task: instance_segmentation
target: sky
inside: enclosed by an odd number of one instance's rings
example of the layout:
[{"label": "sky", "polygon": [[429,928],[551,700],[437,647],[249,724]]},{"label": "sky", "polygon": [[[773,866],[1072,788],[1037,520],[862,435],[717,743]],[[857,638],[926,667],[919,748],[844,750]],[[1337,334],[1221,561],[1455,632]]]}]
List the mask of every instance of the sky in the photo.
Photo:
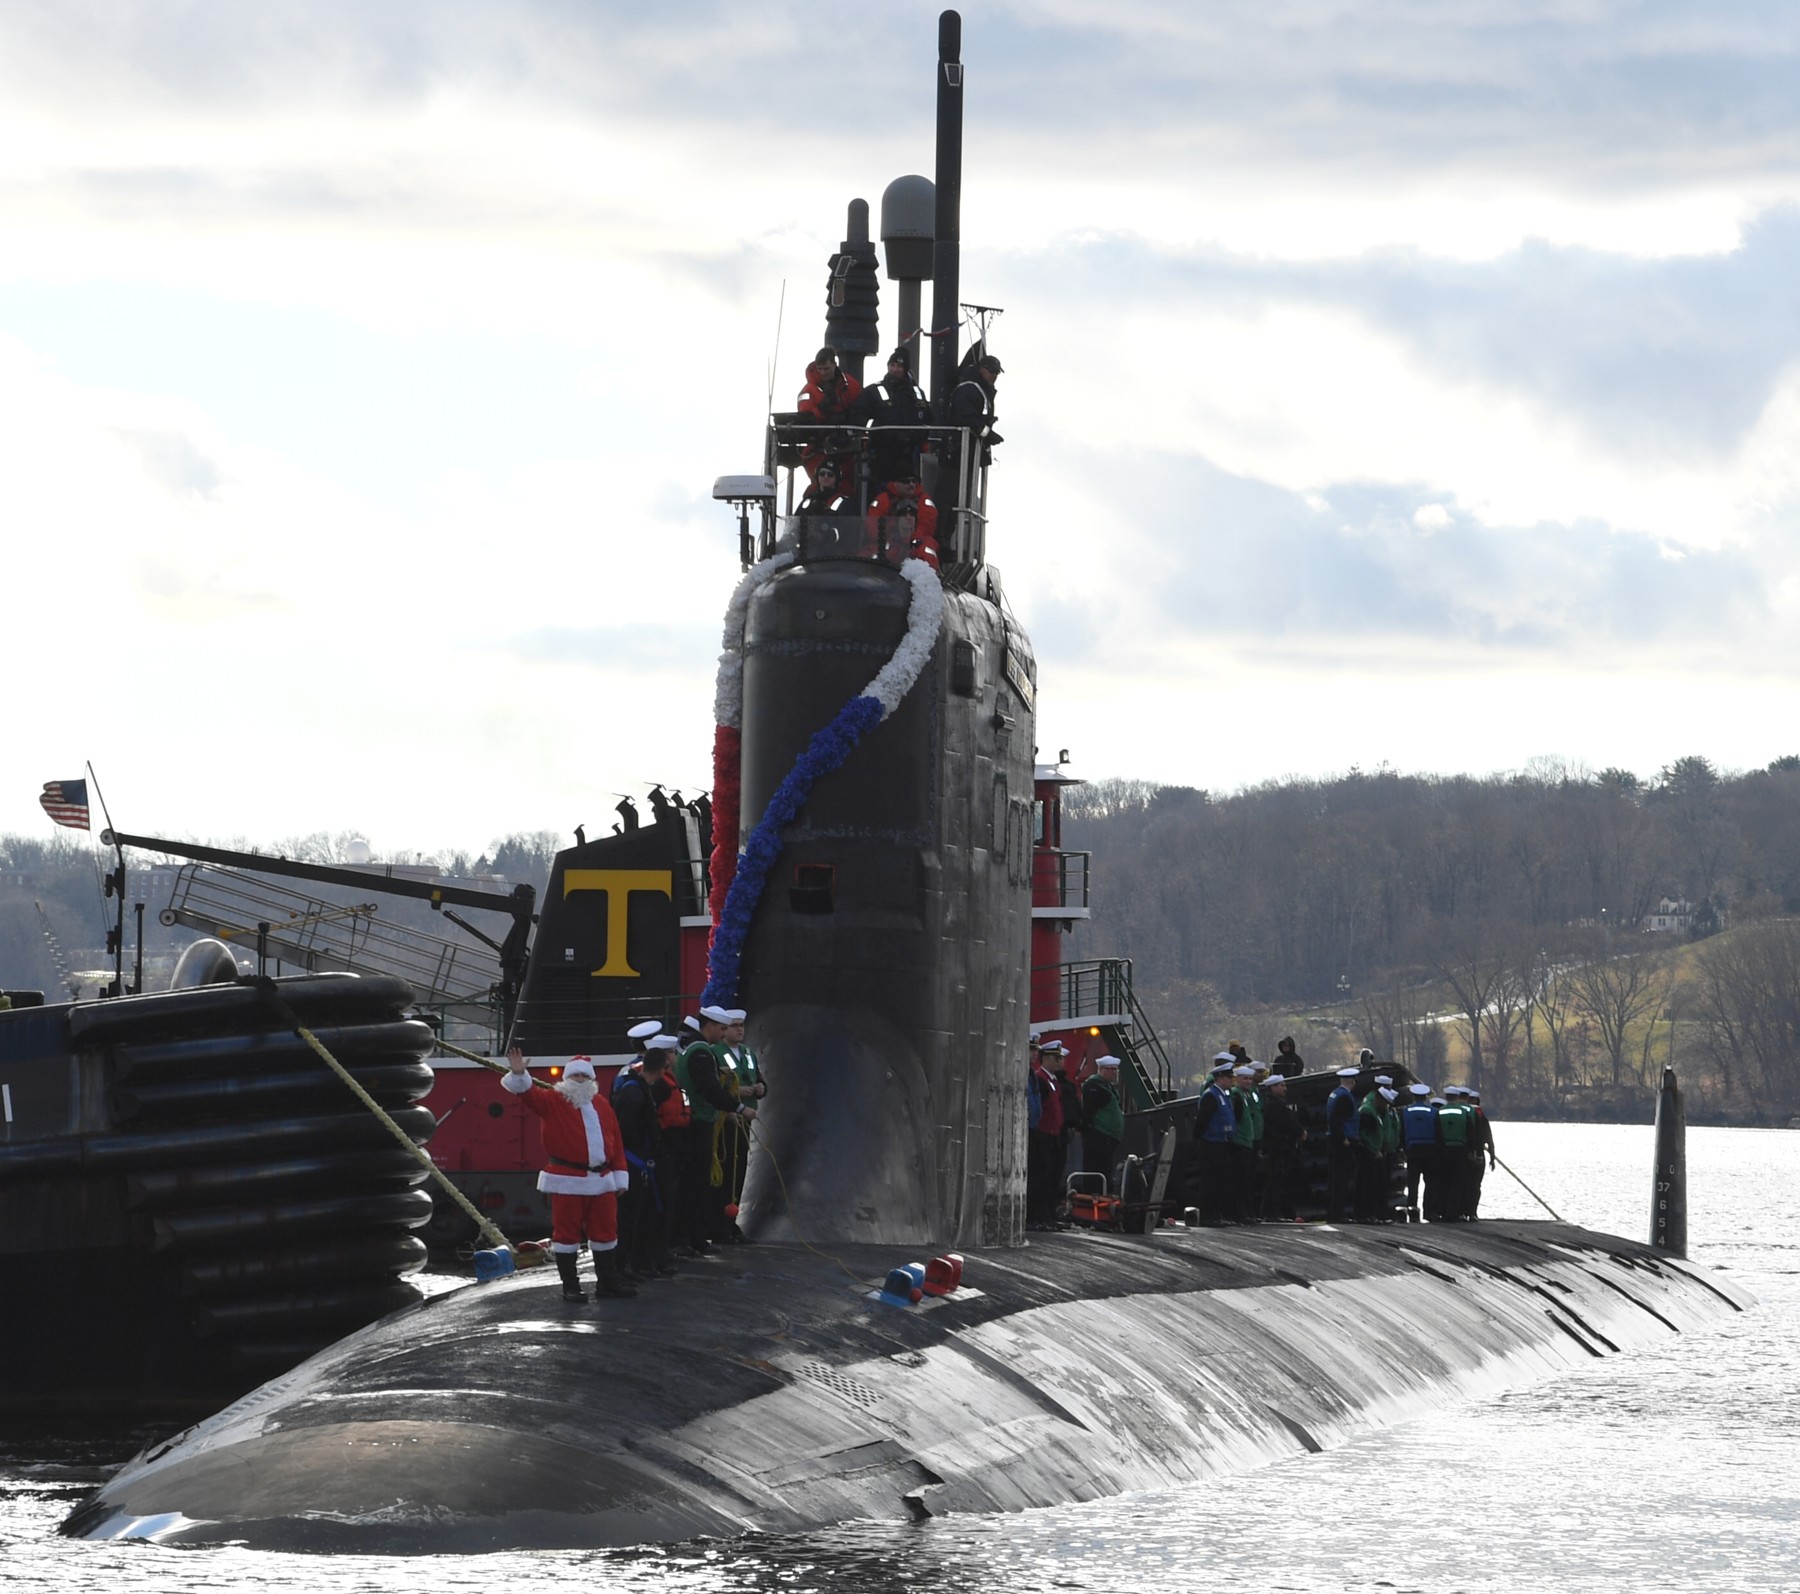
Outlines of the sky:
[{"label": "sky", "polygon": [[[707,783],[719,619],[737,575],[735,519],[709,496],[715,476],[757,469],[769,392],[786,408],[823,333],[824,272],[850,201],[931,166],[937,7],[544,0],[0,0],[0,656],[13,705],[0,747],[0,833],[49,834],[36,792],[91,765],[121,830],[255,842],[357,830],[378,853],[479,851],[511,831],[605,829],[619,796]],[[1486,774],[1547,757],[1648,775],[1686,753],[1747,769],[1800,748],[1800,12],[1788,4],[1328,0],[984,0],[963,7],[967,75],[962,296],[1005,308],[989,553],[1038,652],[1041,748],[1071,751],[1076,771],[1229,789],[1357,767]]]}]

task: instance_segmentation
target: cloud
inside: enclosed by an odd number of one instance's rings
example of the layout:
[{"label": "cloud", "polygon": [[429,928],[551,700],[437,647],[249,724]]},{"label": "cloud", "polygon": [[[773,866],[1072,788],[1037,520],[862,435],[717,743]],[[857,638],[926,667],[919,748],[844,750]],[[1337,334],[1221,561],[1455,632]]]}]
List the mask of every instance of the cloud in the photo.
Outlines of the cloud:
[{"label": "cloud", "polygon": [[182,433],[114,428],[114,434],[138,455],[148,476],[176,496],[215,501],[224,478],[218,465],[198,448],[191,438]]},{"label": "cloud", "polygon": [[1137,458],[1121,476],[1112,457],[1085,461],[1083,475],[1109,477],[1124,521],[1151,530],[1125,562],[1140,571],[1140,599],[1159,611],[1157,631],[1254,651],[1276,645],[1291,656],[1297,646],[1313,663],[1347,647],[1405,648],[1412,643],[1456,645],[1523,658],[1678,649],[1701,637],[1744,634],[1769,622],[1764,573],[1743,551],[1690,549],[1590,521],[1495,526],[1418,484],[1339,482],[1302,494],[1224,471],[1203,459],[1158,453]]},{"label": "cloud", "polygon": [[1089,240],[1035,256],[1032,274],[1061,293],[1092,295],[1137,312],[1162,303],[1178,315],[1253,317],[1284,305],[1344,310],[1401,345],[1441,383],[1473,385],[1529,399],[1615,455],[1661,460],[1724,455],[1739,445],[1760,418],[1783,374],[1800,360],[1800,304],[1791,287],[1800,274],[1800,206],[1782,205],[1746,223],[1739,246],[1728,253],[1651,259],[1531,242],[1496,259],[1474,262],[1435,259],[1415,248],[1329,261],[1279,261],[1206,248],[1174,253],[1123,236]]},{"label": "cloud", "polygon": [[623,672],[710,676],[709,650],[716,651],[718,625],[695,621],[664,623],[605,623],[583,627],[551,626],[519,632],[490,646],[518,660]]},{"label": "cloud", "polygon": [[[1168,177],[1196,163],[1384,172],[1558,170],[1564,183],[1660,185],[1672,163],[1693,177],[1796,168],[1794,73],[1800,30],[1792,9],[1764,0],[1723,0],[1704,9],[1602,0],[1579,4],[1423,3],[1419,0],[1218,0],[1201,8],[1178,0],[1020,0],[970,9],[964,24],[971,129],[980,138],[1094,167],[1159,166]],[[667,136],[682,128],[793,138],[796,111],[822,97],[830,107],[830,150],[870,149],[930,121],[937,3],[848,10],[823,0],[769,0],[751,10],[714,0],[641,7],[622,0],[440,0],[427,7],[371,7],[344,0],[191,3],[159,7],[22,1],[9,7],[0,39],[15,94],[46,101],[103,84],[109,106],[137,109],[173,103],[244,117],[274,104],[406,112],[447,96],[530,100],[594,124],[627,119]],[[820,55],[877,67],[862,92],[818,88],[814,76]]]},{"label": "cloud", "polygon": [[[257,810],[229,827],[417,829],[419,748],[510,779],[436,781],[429,824],[469,841],[587,812],[582,795],[640,777],[703,779],[717,618],[736,575],[732,516],[707,495],[716,474],[755,467],[778,297],[788,281],[775,403],[794,392],[847,199],[930,163],[935,1],[882,7],[447,0],[428,6],[17,1],[0,14],[0,330],[0,514],[36,532],[17,560],[46,601],[11,630],[13,658],[90,634],[133,634],[149,680],[229,679],[267,711],[231,748]],[[1053,740],[1129,768],[1206,743],[1231,774],[1289,769],[1320,682],[1356,678],[1395,703],[1382,753],[1425,767],[1488,755],[1481,740],[1443,741],[1461,701],[1433,672],[1485,677],[1488,734],[1589,669],[1665,738],[1672,711],[1635,703],[1652,652],[1688,725],[1717,722],[1694,680],[1711,663],[1727,690],[1779,723],[1800,597],[1800,365],[1791,284],[1800,261],[1800,103],[1789,93],[1800,15],[1761,4],[1245,0],[1003,0],[969,10],[965,296],[1010,305],[992,550],[1041,657]],[[134,771],[144,805],[184,786],[153,713],[78,732],[36,715],[17,753],[52,770],[81,755]],[[91,701],[117,690],[108,655],[64,650],[66,677]],[[1642,757],[1533,724],[1528,747],[1577,746],[1596,765]],[[1204,683],[1207,737],[1167,735],[1192,715]],[[1167,777],[1214,785],[1217,770],[1169,766]]]}]

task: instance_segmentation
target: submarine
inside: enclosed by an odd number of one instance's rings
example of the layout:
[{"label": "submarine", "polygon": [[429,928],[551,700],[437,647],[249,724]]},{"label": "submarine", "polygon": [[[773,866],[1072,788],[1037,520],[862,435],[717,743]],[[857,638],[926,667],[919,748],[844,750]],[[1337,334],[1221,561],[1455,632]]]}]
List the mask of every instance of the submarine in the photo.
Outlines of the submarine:
[{"label": "submarine", "polygon": [[[569,1305],[544,1274],[521,1273],[436,1297],[364,1328],[133,1459],[62,1524],[75,1537],[377,1554],[631,1545],[877,1519],[1028,1509],[1223,1476],[1697,1330],[1754,1304],[1666,1244],[1639,1243],[1552,1221],[1193,1228],[1140,1200],[1141,1227],[1025,1234],[1026,1052],[1032,973],[1036,662],[988,555],[987,450],[979,425],[949,426],[943,406],[972,363],[960,344],[961,26],[952,11],[939,18],[937,175],[890,185],[890,274],[901,282],[899,346],[930,350],[934,423],[923,437],[862,438],[803,410],[770,416],[761,472],[720,479],[714,496],[738,509],[740,581],[726,613],[715,710],[707,1000],[747,1007],[770,1084],[739,1219],[748,1238],[625,1300]],[[877,255],[859,202],[831,268],[826,338],[851,361],[877,351]],[[796,505],[796,475],[824,456],[849,460],[854,490],[825,511]],[[920,447],[915,514],[885,514],[871,453],[908,458]]]}]

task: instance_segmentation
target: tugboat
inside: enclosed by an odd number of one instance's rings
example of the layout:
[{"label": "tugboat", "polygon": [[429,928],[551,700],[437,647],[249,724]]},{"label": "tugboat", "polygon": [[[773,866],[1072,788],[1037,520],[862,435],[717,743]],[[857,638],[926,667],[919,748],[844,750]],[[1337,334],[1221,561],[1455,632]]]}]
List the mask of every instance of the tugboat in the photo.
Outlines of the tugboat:
[{"label": "tugboat", "polygon": [[[431,1214],[425,1171],[314,1056],[253,987],[239,983],[227,948],[199,941],[184,956],[173,991],[92,1002],[18,1005],[0,1015],[0,1262],[10,1283],[0,1295],[0,1336],[16,1374],[0,1386],[0,1413],[8,1417],[185,1418],[243,1392],[374,1319],[419,1299],[404,1277],[424,1264],[425,1246],[413,1233]],[[422,1142],[434,1121],[419,1103],[431,1085],[432,1030],[408,1014],[413,992],[398,979],[327,976],[281,979],[279,993],[407,1135]]]},{"label": "tugboat", "polygon": [[[127,1465],[63,1524],[76,1536],[382,1553],[617,1545],[1046,1505],[1232,1473],[1709,1323],[1749,1302],[1670,1252],[1557,1224],[1156,1228],[1148,1233],[1024,1233],[1026,1065],[1034,928],[1073,917],[1075,901],[1036,878],[1055,779],[1034,764],[1035,664],[987,556],[985,468],[974,431],[939,427],[923,486],[939,512],[933,551],[921,524],[884,525],[867,480],[836,514],[795,513],[793,469],[847,445],[815,419],[773,416],[761,473],[722,479],[715,496],[739,505],[741,583],[731,605],[717,697],[706,1001],[748,1008],[771,1083],[740,1221],[758,1243],[726,1249],[630,1299],[575,1305],[528,1273],[451,1293],[372,1325]],[[959,367],[960,19],[940,18],[932,386],[940,400]],[[873,353],[873,250],[858,209],[832,268],[831,306],[872,324],[826,323],[840,351]],[[1128,1004],[1077,994],[1061,1023],[1121,1024]],[[561,959],[587,978],[620,954],[617,940]],[[634,909],[609,895],[609,935],[629,937]],[[1222,1369],[1220,1347],[1255,1345]],[[536,963],[564,950],[540,935]]]}]

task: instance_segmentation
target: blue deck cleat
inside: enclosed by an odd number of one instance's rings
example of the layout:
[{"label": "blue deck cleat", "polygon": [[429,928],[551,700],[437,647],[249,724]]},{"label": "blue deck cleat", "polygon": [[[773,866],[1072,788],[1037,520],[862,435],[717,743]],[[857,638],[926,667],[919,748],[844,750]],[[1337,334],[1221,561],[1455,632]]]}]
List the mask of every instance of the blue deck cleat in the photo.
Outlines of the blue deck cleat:
[{"label": "blue deck cleat", "polygon": [[512,1252],[506,1249],[476,1250],[472,1255],[476,1281],[480,1283],[489,1282],[512,1274],[517,1270]]}]

